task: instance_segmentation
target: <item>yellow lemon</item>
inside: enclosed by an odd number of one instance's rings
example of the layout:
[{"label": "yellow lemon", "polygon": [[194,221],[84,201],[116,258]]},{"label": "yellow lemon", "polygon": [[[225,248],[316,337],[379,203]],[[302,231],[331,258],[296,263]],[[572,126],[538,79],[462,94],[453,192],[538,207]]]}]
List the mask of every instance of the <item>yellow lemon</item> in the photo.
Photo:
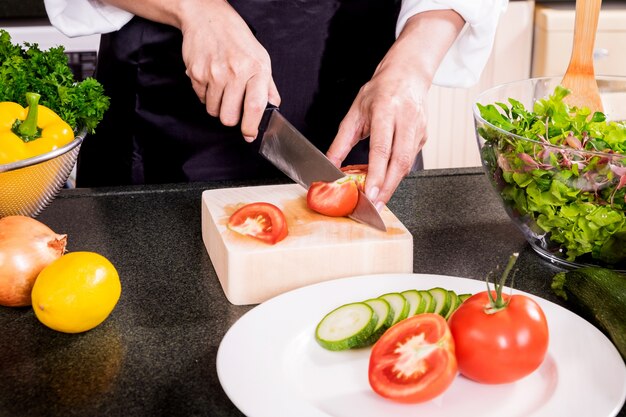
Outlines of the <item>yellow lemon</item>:
[{"label": "yellow lemon", "polygon": [[101,255],[91,252],[73,252],[64,255],[51,263],[42,270],[35,281],[31,295],[33,308],[36,316],[43,324],[55,330],[68,333],[77,333],[89,330],[97,326],[107,318],[117,303],[121,293],[121,285],[117,271],[111,262]]}]

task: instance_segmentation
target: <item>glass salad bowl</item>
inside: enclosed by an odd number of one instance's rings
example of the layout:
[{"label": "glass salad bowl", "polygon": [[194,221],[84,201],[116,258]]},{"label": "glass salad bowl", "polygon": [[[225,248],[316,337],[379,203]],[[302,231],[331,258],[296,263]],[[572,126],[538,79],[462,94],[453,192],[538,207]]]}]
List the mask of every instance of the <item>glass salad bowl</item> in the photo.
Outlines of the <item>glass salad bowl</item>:
[{"label": "glass salad bowl", "polygon": [[522,80],[497,86],[481,93],[476,100],[473,110],[477,139],[483,166],[488,177],[510,217],[536,252],[554,263],[570,267],[597,265],[626,271],[626,121],[626,77],[596,77],[603,104],[603,113],[592,113],[587,109],[570,108],[565,103],[568,91],[558,87],[562,77],[547,77]]}]

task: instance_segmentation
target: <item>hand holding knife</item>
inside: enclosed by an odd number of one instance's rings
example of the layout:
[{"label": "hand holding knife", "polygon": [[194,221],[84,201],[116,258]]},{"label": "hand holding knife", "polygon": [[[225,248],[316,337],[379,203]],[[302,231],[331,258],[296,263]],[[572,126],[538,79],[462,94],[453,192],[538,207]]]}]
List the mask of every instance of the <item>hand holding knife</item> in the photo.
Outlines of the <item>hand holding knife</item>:
[{"label": "hand holding knife", "polygon": [[[330,182],[346,176],[329,159],[286,120],[277,107],[270,104],[266,109],[260,124],[258,137],[261,141],[259,152],[286,175],[307,190],[313,181],[321,181]],[[386,232],[386,227],[379,213],[369,199],[359,189],[359,199],[355,210],[349,217],[354,220],[371,226]]]}]

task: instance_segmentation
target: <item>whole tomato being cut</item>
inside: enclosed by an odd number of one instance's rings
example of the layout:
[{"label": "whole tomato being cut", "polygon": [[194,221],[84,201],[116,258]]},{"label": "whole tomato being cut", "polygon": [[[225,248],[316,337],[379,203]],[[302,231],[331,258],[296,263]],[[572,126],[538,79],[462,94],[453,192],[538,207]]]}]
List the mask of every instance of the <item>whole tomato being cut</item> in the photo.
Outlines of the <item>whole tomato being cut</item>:
[{"label": "whole tomato being cut", "polygon": [[431,400],[444,392],[451,384],[457,373],[457,364],[455,356],[455,345],[448,326],[444,318],[435,313],[423,313],[398,322],[384,333],[372,348],[369,365],[369,382],[375,392],[383,397],[402,403],[417,403]]},{"label": "whole tomato being cut", "polygon": [[283,212],[276,206],[272,204],[264,202],[256,202],[245,205],[237,210],[230,216],[227,227],[237,233],[255,238],[269,244],[274,244],[284,239],[288,233],[287,223]]},{"label": "whole tomato being cut", "polygon": [[448,321],[455,343],[459,372],[470,379],[483,383],[496,384],[513,382],[530,374],[540,366],[547,353],[549,334],[546,318],[540,306],[531,298],[521,294],[511,295],[503,295],[502,290],[505,280],[517,257],[515,253],[511,258],[495,291],[486,291],[476,294],[464,301],[452,315]]},{"label": "whole tomato being cut", "polygon": [[363,192],[365,188],[365,182],[368,171],[368,164],[357,164],[355,165],[348,165],[340,168],[341,171],[354,180],[357,184],[358,188]]},{"label": "whole tomato being cut", "polygon": [[359,196],[357,182],[348,176],[347,176],[332,182],[316,181],[311,184],[307,193],[307,204],[309,208],[319,213],[327,216],[338,217],[347,216],[353,212],[357,204]]}]

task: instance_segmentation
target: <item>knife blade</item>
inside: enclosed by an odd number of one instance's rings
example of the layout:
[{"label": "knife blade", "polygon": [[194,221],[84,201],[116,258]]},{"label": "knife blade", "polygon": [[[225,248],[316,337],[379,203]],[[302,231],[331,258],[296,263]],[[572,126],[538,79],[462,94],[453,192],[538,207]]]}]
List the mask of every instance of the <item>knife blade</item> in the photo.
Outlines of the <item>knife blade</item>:
[{"label": "knife blade", "polygon": [[[317,181],[332,182],[346,175],[339,169],[316,147],[301,134],[280,112],[278,108],[269,104],[259,127],[259,136],[261,140],[259,153],[267,159],[291,179],[305,188],[309,188],[312,182]],[[359,198],[355,210],[348,217],[358,222],[366,224],[386,232],[386,227],[382,218],[371,201],[359,189]]]}]

